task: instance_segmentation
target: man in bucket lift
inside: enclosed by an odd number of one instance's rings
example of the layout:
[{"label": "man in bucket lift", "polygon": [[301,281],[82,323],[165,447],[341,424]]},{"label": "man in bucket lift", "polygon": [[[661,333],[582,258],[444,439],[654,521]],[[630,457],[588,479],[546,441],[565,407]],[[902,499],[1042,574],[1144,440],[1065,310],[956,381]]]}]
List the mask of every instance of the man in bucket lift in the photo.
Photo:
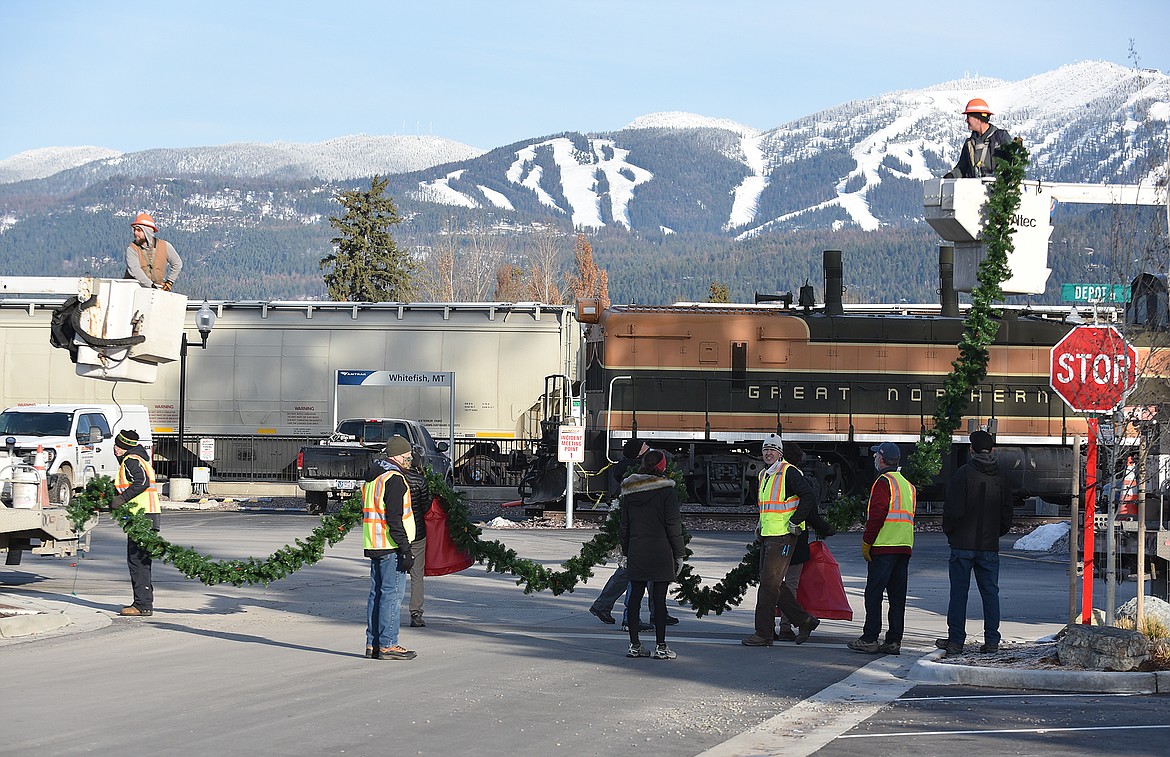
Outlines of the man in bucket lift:
[{"label": "man in bucket lift", "polygon": [[971,132],[964,144],[957,165],[942,178],[979,178],[994,175],[995,160],[1003,158],[1005,146],[1012,140],[1005,130],[990,124],[990,118],[993,114],[984,100],[980,98],[974,98],[969,101],[962,112],[965,116],[967,125]]}]

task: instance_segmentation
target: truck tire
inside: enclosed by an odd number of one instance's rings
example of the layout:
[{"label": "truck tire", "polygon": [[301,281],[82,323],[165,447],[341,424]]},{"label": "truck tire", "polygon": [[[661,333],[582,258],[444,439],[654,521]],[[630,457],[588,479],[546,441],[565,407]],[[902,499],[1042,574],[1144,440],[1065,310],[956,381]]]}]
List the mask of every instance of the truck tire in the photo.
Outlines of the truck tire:
[{"label": "truck tire", "polygon": [[319,515],[325,513],[328,505],[328,493],[323,491],[307,491],[305,494],[308,514]]},{"label": "truck tire", "polygon": [[73,486],[71,474],[71,468],[68,466],[62,466],[56,476],[50,478],[49,485],[49,497],[51,502],[59,504],[62,508],[68,506],[73,496]]}]

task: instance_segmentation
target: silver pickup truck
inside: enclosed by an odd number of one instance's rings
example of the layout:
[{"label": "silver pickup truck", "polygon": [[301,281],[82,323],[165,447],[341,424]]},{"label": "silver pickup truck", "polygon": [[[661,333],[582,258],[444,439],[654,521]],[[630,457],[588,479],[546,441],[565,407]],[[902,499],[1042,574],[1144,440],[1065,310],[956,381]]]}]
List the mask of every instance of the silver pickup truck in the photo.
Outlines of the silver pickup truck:
[{"label": "silver pickup truck", "polygon": [[416,421],[403,419],[348,419],[340,422],[335,432],[317,444],[302,447],[298,455],[298,485],[305,493],[307,509],[311,514],[325,513],[330,498],[345,499],[362,484],[374,457],[383,454],[385,443],[391,436],[398,435],[409,440],[417,455],[424,458],[427,466],[453,480],[452,462],[446,454],[449,444],[445,441],[436,442],[425,427]]}]

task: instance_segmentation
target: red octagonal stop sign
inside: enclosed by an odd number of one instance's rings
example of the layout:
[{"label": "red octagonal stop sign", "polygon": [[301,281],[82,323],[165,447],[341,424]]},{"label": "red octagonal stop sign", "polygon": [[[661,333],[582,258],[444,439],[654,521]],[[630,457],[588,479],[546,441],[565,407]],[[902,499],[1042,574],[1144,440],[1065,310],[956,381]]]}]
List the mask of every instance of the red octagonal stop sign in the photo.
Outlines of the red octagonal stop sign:
[{"label": "red octagonal stop sign", "polygon": [[1074,410],[1080,412],[1109,412],[1118,406],[1136,382],[1137,368],[1137,352],[1113,326],[1081,326],[1073,329],[1051,349],[1050,384],[1057,394]]}]

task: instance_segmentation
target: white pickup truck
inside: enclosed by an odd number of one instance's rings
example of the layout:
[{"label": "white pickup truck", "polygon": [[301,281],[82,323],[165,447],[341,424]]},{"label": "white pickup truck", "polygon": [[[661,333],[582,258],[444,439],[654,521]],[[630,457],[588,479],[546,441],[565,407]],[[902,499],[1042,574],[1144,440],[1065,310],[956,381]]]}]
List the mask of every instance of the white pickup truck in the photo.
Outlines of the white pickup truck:
[{"label": "white pickup truck", "polygon": [[[32,465],[38,446],[44,451],[50,501],[63,506],[94,477],[116,475],[118,464],[113,452],[114,437],[120,430],[129,429],[138,432],[142,444],[149,452],[152,446],[151,426],[146,408],[140,405],[79,405],[48,404],[9,407],[0,414],[0,469],[21,463]],[[11,499],[10,474],[0,473],[0,498]]]},{"label": "white pickup truck", "polygon": [[[88,535],[77,533],[69,522],[65,509],[74,494],[97,476],[116,476],[118,463],[113,453],[114,436],[122,429],[134,429],[149,449],[152,438],[148,415],[144,406],[86,405],[28,405],[9,408],[0,413],[0,551],[6,552],[6,565],[19,565],[24,552],[69,557],[86,549]],[[50,505],[41,502],[38,492],[43,481],[46,486]],[[38,447],[42,453],[40,470],[36,464]]]}]

